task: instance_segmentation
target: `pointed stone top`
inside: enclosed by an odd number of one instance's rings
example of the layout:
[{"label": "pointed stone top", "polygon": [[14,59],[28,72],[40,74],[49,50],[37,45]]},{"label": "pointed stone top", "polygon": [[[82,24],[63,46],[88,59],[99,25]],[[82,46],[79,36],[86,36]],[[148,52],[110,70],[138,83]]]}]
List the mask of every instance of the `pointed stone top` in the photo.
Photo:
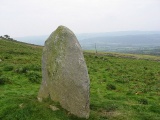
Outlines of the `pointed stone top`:
[{"label": "pointed stone top", "polygon": [[59,28],[63,28],[63,29],[68,27],[61,25],[57,27]]},{"label": "pointed stone top", "polygon": [[62,25],[58,26],[58,28],[54,31],[59,33],[61,32],[62,33],[69,33],[73,35],[75,34],[68,28]]}]

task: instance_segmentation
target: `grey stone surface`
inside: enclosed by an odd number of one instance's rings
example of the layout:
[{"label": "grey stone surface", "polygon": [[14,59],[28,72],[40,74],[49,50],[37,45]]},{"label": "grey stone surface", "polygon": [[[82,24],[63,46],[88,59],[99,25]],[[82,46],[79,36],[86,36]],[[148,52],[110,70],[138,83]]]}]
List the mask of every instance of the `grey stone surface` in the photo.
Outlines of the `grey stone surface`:
[{"label": "grey stone surface", "polygon": [[39,92],[38,96],[38,100],[41,101],[45,98],[49,97],[54,101],[59,102],[62,107],[78,117],[87,118],[89,117],[89,110],[90,112],[89,105],[89,92],[90,82],[88,74],[87,66],[86,65],[81,47],[76,37],[73,32],[66,27],[62,26],[59,26],[50,36],[46,41],[45,44],[43,51],[42,60],[42,83]]}]

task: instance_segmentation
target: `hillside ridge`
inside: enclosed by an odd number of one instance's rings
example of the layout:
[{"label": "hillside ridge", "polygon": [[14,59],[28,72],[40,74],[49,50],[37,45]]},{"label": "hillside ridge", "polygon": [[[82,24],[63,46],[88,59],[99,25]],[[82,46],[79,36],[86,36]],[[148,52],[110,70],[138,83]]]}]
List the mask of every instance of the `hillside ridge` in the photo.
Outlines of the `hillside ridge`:
[{"label": "hillside ridge", "polygon": [[[160,120],[160,103],[159,105],[160,97],[160,63],[156,61],[150,60],[138,59],[134,57],[122,56],[122,54],[114,53],[97,53],[97,54],[93,51],[84,51],[84,56],[87,66],[90,79],[90,116],[88,120],[132,120],[130,119],[139,120],[149,119],[152,120]],[[37,47],[33,45],[28,45],[17,42],[2,40],[0,40],[0,106],[0,120],[8,120],[12,119],[19,120],[37,120],[41,119],[46,120],[87,120],[78,118],[62,108],[58,102],[52,102],[49,98],[40,103],[37,98],[38,93],[42,79],[41,63],[42,53],[42,47]],[[55,106],[60,109],[53,112],[50,106]]]},{"label": "hillside ridge", "polygon": [[[151,60],[160,62],[160,56],[152,55],[137,54],[122,53],[114,52],[103,52],[99,51],[99,52],[95,54],[99,55],[103,55],[108,56],[118,57],[125,58],[138,59]],[[43,48],[43,46],[39,45],[32,44],[19,41],[15,40],[1,39],[0,38],[0,42],[1,40],[4,41],[8,42],[13,43],[11,42],[21,44],[33,47],[38,47]],[[83,50],[84,52],[89,53],[95,53],[95,51],[91,50]]]}]

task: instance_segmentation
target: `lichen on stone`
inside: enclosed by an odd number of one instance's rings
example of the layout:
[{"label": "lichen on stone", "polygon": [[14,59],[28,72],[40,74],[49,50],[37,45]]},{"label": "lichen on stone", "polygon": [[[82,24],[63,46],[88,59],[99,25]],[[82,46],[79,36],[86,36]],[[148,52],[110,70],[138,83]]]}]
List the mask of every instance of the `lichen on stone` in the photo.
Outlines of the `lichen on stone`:
[{"label": "lichen on stone", "polygon": [[65,109],[69,111],[73,114],[78,116],[79,117],[88,118],[89,116],[89,90],[90,82],[87,67],[84,58],[82,50],[78,41],[76,37],[73,32],[66,27],[62,26],[59,26],[49,37],[46,41],[45,44],[43,51],[42,62],[42,82],[41,87],[39,91],[38,97],[39,99],[43,99],[49,97],[55,102],[59,102],[61,106]]}]

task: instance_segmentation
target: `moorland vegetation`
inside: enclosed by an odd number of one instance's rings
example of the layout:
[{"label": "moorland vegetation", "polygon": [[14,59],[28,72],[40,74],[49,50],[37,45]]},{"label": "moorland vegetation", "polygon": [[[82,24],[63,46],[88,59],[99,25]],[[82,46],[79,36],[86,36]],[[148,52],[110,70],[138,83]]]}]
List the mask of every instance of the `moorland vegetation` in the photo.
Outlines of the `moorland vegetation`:
[{"label": "moorland vegetation", "polygon": [[[160,57],[158,56],[131,55],[114,53],[96,53],[88,51],[84,51],[84,55],[87,65],[91,83],[90,86],[90,116],[89,120],[159,120],[160,118],[160,61]],[[49,98],[41,103],[37,101],[37,96],[41,82],[42,78],[41,71],[41,66],[42,46],[37,46],[31,45],[9,40],[2,38],[0,41],[0,119],[3,120],[83,120],[72,115],[68,112],[59,106],[59,104],[52,102]],[[48,106],[53,104],[56,105],[60,110],[53,112]]]}]

